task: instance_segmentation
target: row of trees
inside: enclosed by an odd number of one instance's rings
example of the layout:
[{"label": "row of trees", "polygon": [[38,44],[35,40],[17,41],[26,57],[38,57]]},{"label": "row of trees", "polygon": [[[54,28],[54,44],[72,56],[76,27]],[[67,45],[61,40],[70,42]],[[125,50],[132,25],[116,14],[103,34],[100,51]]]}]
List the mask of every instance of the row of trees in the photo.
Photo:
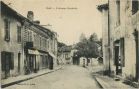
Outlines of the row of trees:
[{"label": "row of trees", "polygon": [[78,55],[78,57],[94,58],[96,58],[100,56],[100,52],[98,48],[101,47],[102,43],[100,39],[99,41],[97,34],[95,33],[94,33],[91,35],[90,36],[88,39],[86,38],[85,34],[82,33],[80,37],[80,41],[76,44],[75,49],[77,49],[78,50],[76,54]]}]

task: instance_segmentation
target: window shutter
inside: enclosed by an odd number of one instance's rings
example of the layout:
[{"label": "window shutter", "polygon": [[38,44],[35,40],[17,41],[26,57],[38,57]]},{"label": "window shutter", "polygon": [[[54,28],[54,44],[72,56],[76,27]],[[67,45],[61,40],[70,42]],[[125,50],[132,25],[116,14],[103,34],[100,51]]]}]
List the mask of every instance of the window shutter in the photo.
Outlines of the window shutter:
[{"label": "window shutter", "polygon": [[10,63],[10,67],[13,71],[14,67],[14,53],[11,53]]},{"label": "window shutter", "polygon": [[121,43],[120,41],[121,45],[120,44],[121,48],[121,57],[122,65],[124,68],[125,64],[125,56],[124,43],[124,38],[121,38]]},{"label": "window shutter", "polygon": [[2,68],[1,66],[2,71],[5,71],[5,52],[1,52],[1,60]]}]

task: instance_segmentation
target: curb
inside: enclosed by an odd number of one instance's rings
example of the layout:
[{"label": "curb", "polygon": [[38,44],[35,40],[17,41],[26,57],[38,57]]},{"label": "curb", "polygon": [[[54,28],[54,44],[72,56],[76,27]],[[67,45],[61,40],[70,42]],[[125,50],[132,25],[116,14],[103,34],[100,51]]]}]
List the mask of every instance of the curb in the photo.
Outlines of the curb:
[{"label": "curb", "polygon": [[100,83],[96,77],[95,75],[94,78],[97,83],[100,87],[101,89],[105,89],[103,85]]},{"label": "curb", "polygon": [[116,77],[120,79],[124,82],[121,83],[127,84],[135,88],[139,88],[139,83],[137,82],[132,81],[127,79],[125,79],[119,76]]},{"label": "curb", "polygon": [[25,81],[36,78],[37,77],[47,74],[57,71],[63,68],[61,67],[59,68],[54,70],[41,74],[27,78],[15,81],[5,84],[1,85],[1,88],[3,88],[13,85],[20,83],[24,81]]}]

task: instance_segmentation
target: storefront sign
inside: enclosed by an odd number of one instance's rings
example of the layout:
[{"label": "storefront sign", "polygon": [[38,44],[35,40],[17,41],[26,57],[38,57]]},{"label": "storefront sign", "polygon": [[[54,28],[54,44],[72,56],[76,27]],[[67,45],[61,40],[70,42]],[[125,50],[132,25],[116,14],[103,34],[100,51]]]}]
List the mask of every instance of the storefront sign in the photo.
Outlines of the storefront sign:
[{"label": "storefront sign", "polygon": [[36,50],[34,50],[28,49],[28,54],[40,55],[38,54],[40,53]]}]

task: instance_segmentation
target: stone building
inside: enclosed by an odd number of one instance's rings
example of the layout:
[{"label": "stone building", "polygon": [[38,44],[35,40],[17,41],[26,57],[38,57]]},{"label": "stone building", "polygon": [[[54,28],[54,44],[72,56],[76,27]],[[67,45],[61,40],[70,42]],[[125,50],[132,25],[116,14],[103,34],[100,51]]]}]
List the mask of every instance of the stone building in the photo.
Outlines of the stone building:
[{"label": "stone building", "polygon": [[1,24],[0,29],[0,54],[2,79],[14,76],[17,76],[21,74],[29,74],[33,72],[36,72],[42,69],[47,69],[45,68],[53,69],[53,66],[56,65],[57,55],[57,34],[49,29],[48,29],[44,27],[39,24],[41,22],[37,21],[34,21],[34,13],[31,11],[28,12],[27,17],[27,18],[21,15],[17,12],[11,8],[1,1],[0,3],[1,9],[1,15],[0,20]]},{"label": "stone building", "polygon": [[72,46],[64,46],[60,48],[60,53],[58,57],[60,62],[63,64],[72,64]]},{"label": "stone building", "polygon": [[[108,35],[109,36],[107,41],[111,42],[109,44],[109,58],[107,62],[110,68],[109,69],[111,74],[114,74],[118,76],[121,76],[127,79],[139,81],[139,55],[138,34],[138,19],[139,1],[137,0],[128,0],[124,1],[118,0],[109,0],[108,5],[109,10],[106,11],[108,11],[106,16],[103,15],[103,21],[106,22],[108,21],[108,28],[107,26],[105,31],[103,27],[104,32],[103,33],[103,34],[106,32]],[[99,10],[104,11],[104,9],[103,5],[98,6]],[[105,14],[106,10],[101,14]],[[104,18],[108,18],[109,19],[104,19]],[[99,7],[103,7],[101,8]]]}]

